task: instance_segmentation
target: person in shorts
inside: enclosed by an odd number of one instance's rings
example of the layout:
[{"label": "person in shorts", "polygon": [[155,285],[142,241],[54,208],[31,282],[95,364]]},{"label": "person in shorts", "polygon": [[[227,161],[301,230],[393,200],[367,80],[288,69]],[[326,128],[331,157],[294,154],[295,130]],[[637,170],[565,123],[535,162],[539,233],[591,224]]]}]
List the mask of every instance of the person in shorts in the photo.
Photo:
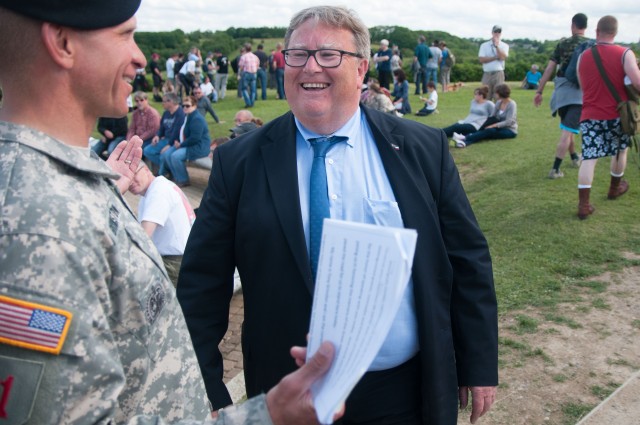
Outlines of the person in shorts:
[{"label": "person in shorts", "polygon": [[[626,167],[627,153],[631,137],[623,132],[616,100],[604,80],[597,66],[592,49],[588,49],[581,55],[578,65],[578,74],[583,91],[583,106],[580,121],[580,129],[582,133],[582,150],[583,158],[578,177],[579,202],[577,215],[583,221],[596,210],[590,203],[590,195],[597,159],[612,156],[610,169],[611,179],[607,199],[612,200],[617,199],[628,191],[629,183],[622,179]],[[614,44],[614,40],[618,27],[617,19],[612,16],[605,16],[599,20],[596,31],[596,49],[601,59],[603,67],[609,80],[623,101],[628,100],[624,81],[627,76],[634,87],[640,90],[640,73],[633,50]]]}]

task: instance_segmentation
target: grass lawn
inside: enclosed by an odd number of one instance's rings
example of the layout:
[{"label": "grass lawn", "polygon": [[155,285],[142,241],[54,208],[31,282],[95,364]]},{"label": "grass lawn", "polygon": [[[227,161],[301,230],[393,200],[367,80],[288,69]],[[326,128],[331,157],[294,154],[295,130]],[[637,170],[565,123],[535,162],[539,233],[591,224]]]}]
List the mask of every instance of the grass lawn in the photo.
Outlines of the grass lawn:
[{"label": "grass lawn", "polygon": [[[529,306],[552,308],[559,302],[570,301],[584,295],[584,279],[607,270],[617,270],[637,262],[623,259],[622,252],[640,253],[640,224],[635,220],[640,190],[640,177],[636,152],[631,152],[625,177],[630,183],[631,190],[620,199],[611,202],[606,199],[609,181],[609,159],[599,160],[592,191],[592,202],[596,208],[596,213],[583,222],[577,218],[577,169],[570,168],[567,161],[563,162],[564,179],[552,180],[545,178],[552,165],[560,132],[558,118],[551,117],[548,105],[553,86],[546,87],[544,103],[539,109],[533,106],[534,92],[520,89],[518,82],[512,82],[512,97],[518,104],[519,133],[516,139],[484,142],[462,149],[450,148],[459,169],[463,183],[479,222],[488,240],[493,258],[496,287],[501,313]],[[445,127],[467,115],[474,88],[479,84],[467,83],[458,92],[440,93],[438,109],[440,113],[424,117],[406,115],[403,119],[417,120],[433,127]],[[244,106],[244,101],[237,97],[236,90],[229,90],[225,99],[212,105],[224,124],[217,124],[207,115],[212,138],[229,135],[235,113]],[[288,108],[286,101],[276,100],[275,90],[269,90],[267,101],[257,100],[252,113],[266,122],[286,112]],[[423,106],[416,95],[410,95],[414,113]],[[153,106],[162,111],[161,104],[150,100]]]},{"label": "grass lawn", "polygon": [[[601,346],[610,332],[633,333],[640,325],[633,313],[612,319],[605,301],[609,282],[588,280],[607,271],[619,271],[628,266],[640,265],[640,224],[635,220],[640,190],[638,154],[631,150],[625,177],[632,187],[626,195],[612,202],[606,199],[609,182],[609,159],[600,160],[596,170],[591,199],[597,211],[584,222],[577,218],[577,169],[569,167],[570,160],[563,163],[564,179],[552,180],[546,178],[553,162],[560,133],[558,118],[551,117],[548,105],[553,86],[546,87],[544,105],[539,108],[533,106],[534,92],[520,89],[519,82],[512,82],[512,97],[518,104],[519,135],[516,139],[484,142],[462,149],[450,148],[479,223],[488,240],[492,255],[501,326],[499,345],[500,399],[485,422],[499,424],[532,423],[547,415],[550,424],[574,424],[624,381],[628,369],[637,370],[636,356],[624,354],[626,349],[637,352],[632,346]],[[412,119],[437,128],[445,127],[467,115],[474,88],[480,84],[468,83],[457,92],[439,94],[438,113],[425,117],[406,115],[403,119]],[[213,138],[228,135],[236,112],[244,107],[244,101],[231,89],[224,100],[213,105],[223,124],[216,124],[210,115],[206,118]],[[289,110],[286,101],[276,100],[275,90],[269,90],[267,101],[257,101],[252,113],[267,122]],[[565,356],[554,353],[550,335],[555,335],[559,344],[567,347]],[[410,95],[414,113],[423,106],[416,95]],[[469,411],[460,414],[460,423],[467,423]],[[626,298],[617,285],[612,296]],[[153,106],[161,111],[161,104],[151,101]],[[633,322],[629,332],[626,320]],[[572,346],[574,338],[581,347]],[[610,366],[625,361],[621,367]]]}]

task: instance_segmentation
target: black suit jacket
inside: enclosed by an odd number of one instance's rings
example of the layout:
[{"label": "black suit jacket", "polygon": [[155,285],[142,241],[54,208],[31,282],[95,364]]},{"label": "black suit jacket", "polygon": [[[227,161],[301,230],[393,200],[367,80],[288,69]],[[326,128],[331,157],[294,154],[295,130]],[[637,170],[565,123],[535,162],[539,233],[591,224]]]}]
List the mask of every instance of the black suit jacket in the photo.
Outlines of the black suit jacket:
[{"label": "black suit jacket", "polygon": [[[297,367],[288,352],[292,345],[306,345],[312,301],[313,285],[301,218],[296,163],[296,130],[293,114],[287,113],[264,126],[216,149],[211,176],[185,251],[177,290],[203,374],[208,394],[215,409],[232,402],[222,381],[223,372],[222,359],[218,346],[227,328],[234,269],[238,268],[242,282],[245,308],[242,341],[247,392],[250,397],[268,390]],[[497,308],[489,249],[471,209],[442,131],[363,107],[406,226],[418,230],[418,239],[412,273],[419,335],[423,394],[423,417],[427,423],[455,424],[457,415],[457,385],[497,386]]]}]

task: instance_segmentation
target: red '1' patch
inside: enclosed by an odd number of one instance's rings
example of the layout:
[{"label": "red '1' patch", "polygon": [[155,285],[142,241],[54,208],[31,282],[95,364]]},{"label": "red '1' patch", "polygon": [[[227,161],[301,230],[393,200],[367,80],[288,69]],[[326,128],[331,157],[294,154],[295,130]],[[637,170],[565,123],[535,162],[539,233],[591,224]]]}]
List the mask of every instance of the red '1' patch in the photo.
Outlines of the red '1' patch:
[{"label": "red '1' patch", "polygon": [[13,384],[14,376],[8,376],[4,381],[0,381],[0,385],[2,388],[2,395],[0,399],[0,419],[4,419],[8,418],[8,415],[6,409],[8,403],[9,397],[10,392]]}]

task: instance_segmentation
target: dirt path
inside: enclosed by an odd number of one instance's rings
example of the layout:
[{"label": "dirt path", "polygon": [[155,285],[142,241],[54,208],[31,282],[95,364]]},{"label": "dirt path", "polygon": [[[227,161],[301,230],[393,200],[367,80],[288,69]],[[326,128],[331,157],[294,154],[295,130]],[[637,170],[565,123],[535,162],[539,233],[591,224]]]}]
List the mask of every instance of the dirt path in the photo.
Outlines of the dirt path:
[{"label": "dirt path", "polygon": [[[574,424],[628,379],[640,366],[640,267],[631,267],[619,273],[606,273],[589,281],[596,283],[592,289],[585,288],[582,300],[576,303],[559,305],[556,311],[542,314],[536,309],[510,313],[500,319],[500,385],[497,401],[491,412],[478,422],[485,425],[552,424]],[[462,412],[458,424],[469,423],[469,412]],[[606,424],[611,425],[631,425],[627,424]],[[630,255],[634,260],[639,257]]]}]

